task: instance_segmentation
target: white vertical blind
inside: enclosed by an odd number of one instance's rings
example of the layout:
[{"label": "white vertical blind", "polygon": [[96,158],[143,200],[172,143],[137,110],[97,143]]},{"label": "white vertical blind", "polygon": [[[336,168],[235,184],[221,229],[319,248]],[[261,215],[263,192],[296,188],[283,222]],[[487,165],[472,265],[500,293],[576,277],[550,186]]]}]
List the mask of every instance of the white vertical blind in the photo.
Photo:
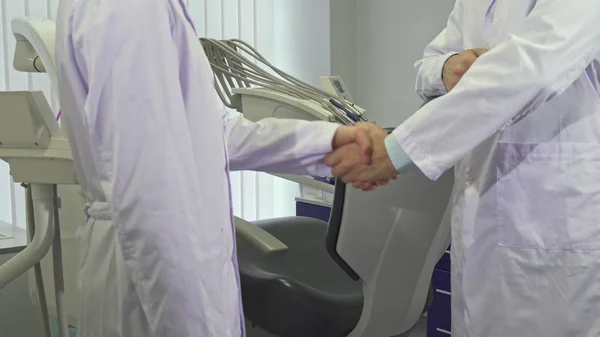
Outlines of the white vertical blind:
[{"label": "white vertical blind", "polygon": [[[275,32],[274,28],[275,18],[275,0],[188,0],[190,12],[199,36],[220,39],[239,38],[251,44],[269,60],[274,60],[275,54]],[[298,185],[286,183],[282,180],[264,173],[246,172],[234,172],[231,177],[232,183],[233,202],[234,214],[248,220],[252,220],[294,215],[294,198],[299,195]]]},{"label": "white vertical blind", "polygon": [[[274,6],[276,0],[188,0],[190,13],[197,29],[198,35],[221,39],[240,38],[255,46],[268,59],[273,60],[275,55]],[[42,90],[56,112],[58,105],[57,99],[51,95],[49,78],[44,74],[28,74],[15,71],[12,66],[15,43],[10,27],[11,18],[22,16],[33,16],[55,18],[58,0],[0,0],[0,90]],[[280,216],[293,215],[294,197],[298,195],[297,185],[291,185],[279,179],[263,173],[245,172],[234,172],[232,176],[233,206],[235,215],[251,221]],[[10,177],[8,164],[0,160],[0,220],[25,229],[24,191],[20,186],[13,183]]]}]

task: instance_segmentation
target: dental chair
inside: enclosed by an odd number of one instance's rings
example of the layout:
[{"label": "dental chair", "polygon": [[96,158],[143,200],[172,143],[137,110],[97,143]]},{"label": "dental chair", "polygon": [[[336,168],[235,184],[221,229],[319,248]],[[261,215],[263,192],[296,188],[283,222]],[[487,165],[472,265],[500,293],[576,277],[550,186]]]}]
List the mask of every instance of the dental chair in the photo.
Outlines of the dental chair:
[{"label": "dental chair", "polygon": [[[434,183],[420,173],[404,175],[384,188],[368,193],[351,188],[340,182],[335,185],[333,207],[329,223],[309,218],[297,217],[263,220],[239,227],[240,219],[236,219],[238,257],[244,310],[247,322],[248,337],[381,337],[408,336],[421,315],[426,311],[432,298],[431,278],[434,267],[448,245],[450,230],[446,209],[453,184],[453,172],[448,172]],[[269,117],[335,121],[341,124],[351,125],[364,119],[365,110],[332,91],[324,91],[302,82],[274,66],[248,44],[239,40],[220,41],[209,39],[200,39],[215,75],[215,88],[224,105],[241,113],[249,120],[256,121]],[[303,177],[274,174],[281,177],[317,188],[324,184]],[[257,67],[252,60],[264,65],[270,72]],[[331,186],[322,186],[325,192]]]},{"label": "dental chair", "polygon": [[[368,193],[353,189],[340,182],[334,188],[334,203],[329,223],[307,218],[294,217],[261,221],[251,223],[235,218],[243,302],[248,328],[248,337],[338,337],[380,337],[407,336],[431,300],[430,282],[434,266],[447,247],[449,235],[446,208],[453,182],[451,171],[434,183],[419,173],[404,175],[384,188]],[[44,313],[46,335],[49,336],[49,315],[58,316],[61,337],[67,336],[69,324],[77,327],[76,291],[65,294],[64,289],[73,289],[76,251],[61,235],[60,226],[78,220],[79,201],[76,188],[67,190],[62,196],[53,184],[77,186],[69,146],[40,92],[4,93],[0,100],[19,105],[4,115],[23,125],[19,128],[0,127],[1,135],[12,137],[0,143],[0,158],[9,161],[14,180],[31,183],[32,226],[34,235],[28,250],[18,258],[0,267],[0,288],[22,274],[34,264],[38,264],[32,284],[32,298]],[[319,91],[285,74],[286,83],[278,82],[267,73],[252,69],[253,84],[262,84],[264,88],[238,87],[220,98],[253,121],[268,117],[336,121],[342,124],[351,124],[362,117],[363,110],[343,100],[332,100],[328,93]],[[52,83],[57,83],[53,56],[54,24],[48,20],[13,19],[12,29],[18,44],[14,64],[17,70],[29,72],[47,71]],[[221,67],[215,67],[216,76],[224,85],[247,84],[235,58],[230,57],[233,77],[224,77]],[[325,185],[306,177],[286,177],[302,184]],[[53,241],[53,255],[46,257],[52,268],[43,268],[43,259]],[[221,50],[208,43],[215,60],[222,60]],[[71,210],[74,214],[59,215],[58,208]]]},{"label": "dental chair", "polygon": [[405,175],[383,188],[367,193],[357,190],[338,181],[335,187],[333,208],[329,224],[312,218],[293,217],[253,222],[272,237],[264,245],[272,247],[288,246],[269,255],[268,249],[260,249],[244,240],[238,240],[238,254],[245,314],[248,321],[248,336],[315,337],[379,337],[408,336],[421,315],[428,309],[432,298],[430,282],[434,266],[445,250],[449,235],[449,223],[444,221],[446,208],[453,184],[453,175],[449,171],[434,183],[419,173]]}]

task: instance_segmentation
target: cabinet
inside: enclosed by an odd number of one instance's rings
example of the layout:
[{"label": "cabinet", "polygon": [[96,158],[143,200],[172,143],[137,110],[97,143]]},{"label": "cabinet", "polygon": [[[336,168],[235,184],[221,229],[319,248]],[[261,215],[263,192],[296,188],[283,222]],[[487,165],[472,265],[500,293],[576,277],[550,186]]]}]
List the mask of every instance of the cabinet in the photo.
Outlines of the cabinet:
[{"label": "cabinet", "polygon": [[432,305],[428,312],[427,329],[427,337],[446,337],[451,335],[451,284],[450,271],[451,267],[450,252],[450,246],[436,265],[432,277],[432,284],[434,292],[434,296]]},{"label": "cabinet", "polygon": [[328,223],[331,211],[331,203],[323,201],[301,198],[296,198],[296,216],[308,217],[318,219]]}]

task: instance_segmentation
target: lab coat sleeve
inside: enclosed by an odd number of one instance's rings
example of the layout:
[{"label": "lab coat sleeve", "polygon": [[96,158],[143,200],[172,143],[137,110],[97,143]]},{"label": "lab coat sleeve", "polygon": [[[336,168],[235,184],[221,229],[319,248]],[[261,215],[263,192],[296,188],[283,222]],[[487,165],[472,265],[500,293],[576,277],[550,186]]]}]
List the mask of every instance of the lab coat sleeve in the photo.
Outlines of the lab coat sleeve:
[{"label": "lab coat sleeve", "polygon": [[241,115],[231,118],[225,118],[225,130],[230,166],[231,170],[249,170],[266,172],[309,175],[325,177],[331,175],[331,169],[325,165],[323,161],[325,156],[332,151],[332,143],[334,134],[341,125],[327,122],[313,122],[297,120],[268,118],[257,122],[251,122]]},{"label": "lab coat sleeve", "polygon": [[415,90],[420,97],[425,100],[434,97],[440,96],[447,93],[442,76],[444,65],[449,58],[463,51],[463,38],[461,26],[462,16],[462,5],[461,0],[457,0],[454,8],[449,17],[446,28],[426,47],[423,58],[415,63],[415,68],[417,71]]},{"label": "lab coat sleeve", "polygon": [[[201,285],[212,282],[214,271],[204,269],[219,258],[214,249],[199,237],[184,235],[202,222],[198,199],[186,197],[186,192],[192,190],[189,183],[179,178],[180,174],[193,164],[181,165],[194,160],[187,149],[192,147],[185,126],[185,108],[180,80],[180,60],[179,49],[172,35],[172,16],[167,1],[123,0],[104,0],[96,3],[92,1],[79,1],[71,16],[70,25],[72,47],[78,68],[87,83],[83,113],[94,150],[95,166],[99,168],[100,180],[108,192],[106,203],[110,204],[111,220],[115,227],[115,235],[124,259],[130,269],[134,287],[149,323],[156,336],[194,336],[221,337],[228,327],[219,312],[219,303],[213,303]],[[182,131],[166,133],[164,128]],[[122,312],[123,318],[127,318],[127,312]]]},{"label": "lab coat sleeve", "polygon": [[578,78],[597,55],[597,49],[600,44],[600,31],[597,24],[600,20],[600,2],[596,0],[538,0],[531,13],[504,42],[480,57],[451,92],[427,104],[391,133],[398,144],[418,167],[431,179],[437,178],[475,147],[494,134],[502,130],[546,102],[550,98],[563,92]]}]

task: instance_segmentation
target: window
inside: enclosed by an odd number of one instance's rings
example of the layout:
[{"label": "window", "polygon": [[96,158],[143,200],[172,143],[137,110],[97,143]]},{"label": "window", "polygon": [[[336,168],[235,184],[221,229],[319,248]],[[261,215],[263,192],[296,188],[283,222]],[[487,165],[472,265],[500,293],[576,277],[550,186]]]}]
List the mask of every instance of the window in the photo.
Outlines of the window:
[{"label": "window", "polygon": [[[251,44],[268,60],[273,60],[276,54],[275,45],[275,0],[188,0],[190,13],[194,22],[199,36],[221,39],[239,38]],[[248,172],[235,172],[231,174],[234,214],[250,221],[282,216],[290,216],[295,214],[294,198],[300,194],[297,184],[262,173]]]}]

